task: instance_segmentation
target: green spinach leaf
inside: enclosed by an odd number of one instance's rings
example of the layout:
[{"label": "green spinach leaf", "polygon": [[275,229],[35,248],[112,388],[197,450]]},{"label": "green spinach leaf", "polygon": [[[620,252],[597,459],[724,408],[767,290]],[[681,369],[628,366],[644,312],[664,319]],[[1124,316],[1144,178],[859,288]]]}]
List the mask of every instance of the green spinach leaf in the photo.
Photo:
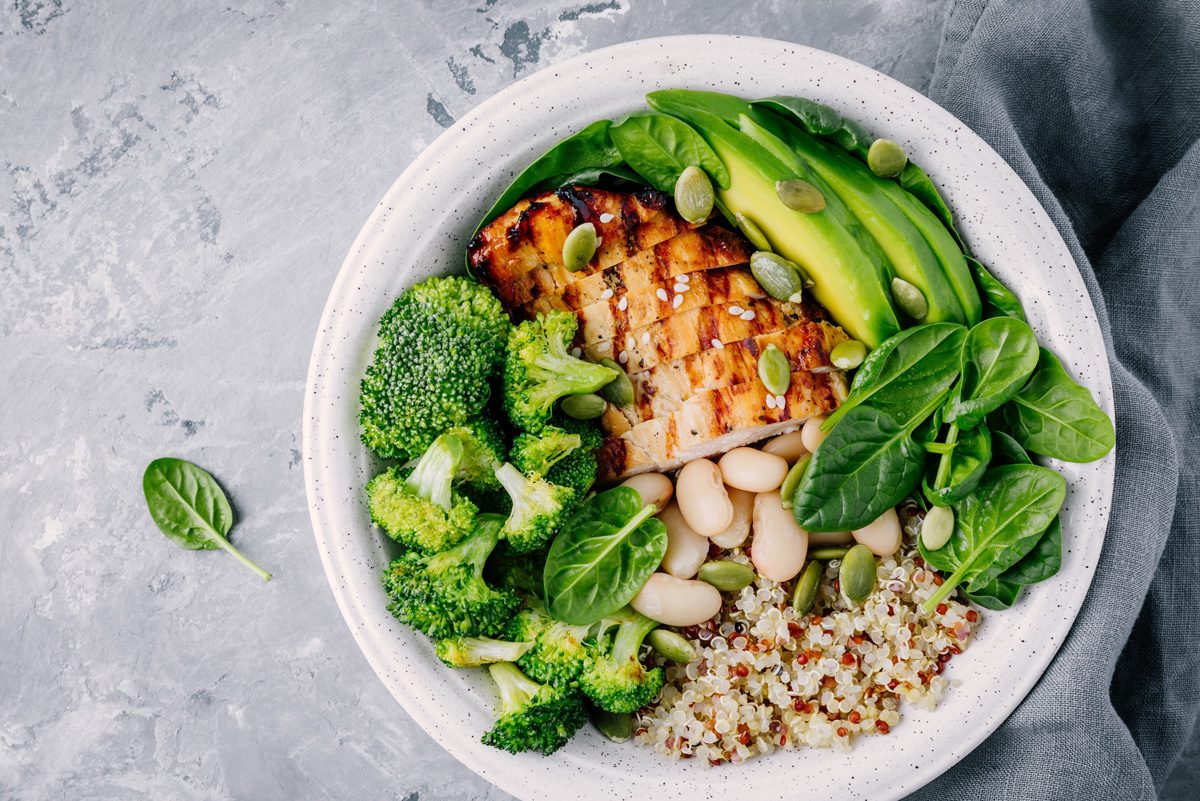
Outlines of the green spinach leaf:
[{"label": "green spinach leaf", "polygon": [[1014,293],[1001,282],[979,261],[964,250],[964,255],[984,300],[984,317],[996,317],[1005,316],[1025,321],[1026,317],[1021,303]]},{"label": "green spinach leaf", "polygon": [[629,487],[618,486],[594,496],[583,504],[559,532],[549,550],[544,572],[544,588],[547,608],[555,619],[577,625],[589,625],[619,610],[633,598],[662,561],[667,547],[666,526],[654,516],[658,510],[653,506],[644,506],[637,491]]},{"label": "green spinach leaf", "polygon": [[750,102],[752,106],[770,109],[797,123],[809,134],[830,140],[843,149],[853,154],[865,163],[870,146],[875,139],[860,124],[853,120],[845,118],[833,108],[806,98],[791,96],[774,96]]},{"label": "green spinach leaf", "polygon": [[918,165],[909,160],[897,179],[901,187],[906,190],[932,211],[952,236],[961,250],[965,253],[967,248],[955,226],[951,210],[930,178]]},{"label": "green spinach leaf", "polygon": [[1011,402],[1002,407],[999,416],[1003,426],[1025,450],[1046,456],[1073,462],[1091,462],[1109,454],[1115,443],[1115,431],[1111,420],[1100,408],[1087,390],[1072,380],[1055,356],[1043,347],[1035,372],[1029,382],[1016,393]]},{"label": "green spinach leaf", "polygon": [[961,503],[957,510],[955,532],[945,546],[935,551],[921,548],[922,555],[931,566],[949,575],[938,590],[924,605],[927,611],[933,608],[962,583],[968,592],[982,589],[1029,553],[1057,515],[1065,498],[1066,480],[1055,471],[1034,465],[1008,465],[988,471],[974,492]]},{"label": "green spinach leaf", "polygon": [[598,178],[605,174],[623,177],[619,169],[623,164],[622,156],[611,140],[609,133],[612,124],[610,120],[598,120],[580,131],[554,145],[519,174],[500,196],[482,219],[476,231],[506,211],[527,194],[533,191],[560,187],[570,179],[583,183],[582,177]]},{"label": "green spinach leaf", "polygon": [[1001,580],[1022,585],[1035,584],[1053,577],[1060,570],[1062,559],[1062,535],[1061,518],[1057,515],[1029,552],[1000,576]]},{"label": "green spinach leaf", "polygon": [[1007,317],[986,319],[970,329],[964,341],[961,358],[961,378],[945,409],[944,419],[964,430],[974,428],[989,414],[1014,396],[1037,366],[1039,355],[1037,339],[1031,328],[1022,321]]},{"label": "green spinach leaf", "polygon": [[227,536],[233,524],[233,512],[225,494],[213,476],[193,463],[175,458],[158,458],[148,465],[143,476],[143,491],[151,517],[163,534],[183,548],[191,550],[225,550],[255,572],[264,580],[270,580],[272,575],[244,556],[228,541]]},{"label": "green spinach leaf", "polygon": [[[928,469],[923,480],[923,490],[930,503],[939,506],[952,506],[967,497],[977,486],[988,468],[992,455],[992,438],[986,424],[980,424],[975,428],[959,433],[951,451],[945,454]],[[940,469],[946,470],[942,485],[938,487],[938,474]],[[943,460],[948,464],[945,468],[940,467]]]},{"label": "green spinach leaf", "polygon": [[1008,464],[1032,464],[1032,460],[1018,442],[1005,432],[992,430],[992,466],[1000,466]]},{"label": "green spinach leaf", "polygon": [[958,375],[960,351],[967,329],[959,324],[943,322],[909,328],[887,339],[867,357],[856,373],[849,396],[821,427],[829,431],[858,405],[867,403],[904,419],[950,387]]},{"label": "green spinach leaf", "polygon": [[609,135],[626,163],[655,188],[667,193],[672,193],[677,180],[685,168],[693,165],[702,168],[720,188],[729,188],[730,176],[724,164],[704,139],[689,125],[673,117],[651,111],[632,114],[610,129]]},{"label": "green spinach leaf", "polygon": [[966,593],[967,598],[977,605],[990,610],[1001,611],[1009,608],[1014,604],[1023,588],[1022,585],[1006,581],[1002,578],[997,578],[984,587],[978,590]]},{"label": "green spinach leaf", "polygon": [[945,391],[907,419],[869,405],[857,406],[842,419],[813,455],[793,500],[793,513],[800,526],[809,531],[846,531],[864,527],[910,494],[919,483],[925,454],[924,445],[913,438],[913,431],[945,400]]}]

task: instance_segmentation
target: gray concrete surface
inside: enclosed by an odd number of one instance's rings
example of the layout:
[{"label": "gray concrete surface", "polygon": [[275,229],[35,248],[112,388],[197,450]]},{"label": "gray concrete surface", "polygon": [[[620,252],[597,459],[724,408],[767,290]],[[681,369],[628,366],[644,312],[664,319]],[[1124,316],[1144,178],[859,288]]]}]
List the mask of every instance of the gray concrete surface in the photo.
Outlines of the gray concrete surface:
[{"label": "gray concrete surface", "polygon": [[[439,749],[384,691],[355,647],[332,601],[310,532],[300,469],[301,403],[311,338],[339,262],[375,203],[409,161],[459,115],[513,80],[584,50],[641,37],[682,32],[737,32],[789,39],[847,55],[924,90],[929,80],[945,3],[916,0],[688,3],[663,0],[485,0],[438,2],[169,2],[17,0],[0,9],[0,510],[7,532],[0,539],[0,799],[405,799],[466,799],[503,797]],[[235,541],[277,576],[266,585],[223,554],[179,551],[152,528],[140,497],[139,478],[147,460],[169,454],[191,458],[219,475],[239,512]]]}]

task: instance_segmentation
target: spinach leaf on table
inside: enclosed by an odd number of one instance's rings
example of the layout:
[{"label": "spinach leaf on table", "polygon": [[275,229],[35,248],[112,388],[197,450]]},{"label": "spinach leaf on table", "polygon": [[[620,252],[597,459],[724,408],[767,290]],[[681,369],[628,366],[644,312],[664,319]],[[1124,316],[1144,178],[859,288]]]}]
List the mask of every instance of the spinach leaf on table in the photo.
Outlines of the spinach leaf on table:
[{"label": "spinach leaf on table", "polygon": [[961,584],[968,591],[981,590],[1028,554],[1056,517],[1065,498],[1066,480],[1055,471],[1035,465],[1009,465],[989,470],[974,492],[961,503],[957,510],[955,531],[948,543],[934,552],[921,545],[921,554],[930,565],[948,575],[939,589],[924,605],[929,611]]},{"label": "spinach leaf on table", "polygon": [[1112,422],[1096,403],[1087,389],[1074,382],[1053,354],[1042,347],[1037,367],[1032,377],[999,412],[1000,425],[1026,450],[1046,456],[1073,462],[1090,462],[1104,457],[1115,445],[1115,431]]},{"label": "spinach leaf on table", "polygon": [[609,136],[626,163],[652,186],[663,192],[673,193],[676,181],[687,166],[697,166],[703,169],[720,188],[729,188],[730,176],[725,165],[708,144],[691,126],[673,117],[652,111],[631,114],[609,130]]},{"label": "spinach leaf on table", "polygon": [[909,328],[889,338],[870,354],[857,371],[849,395],[842,404],[822,425],[823,430],[830,430],[844,417],[861,404],[868,404],[904,419],[950,387],[959,373],[960,350],[968,329],[955,323],[941,322]]},{"label": "spinach leaf on table", "polygon": [[1037,339],[1031,328],[1022,321],[1007,317],[999,317],[981,321],[967,333],[961,352],[961,378],[942,415],[946,422],[957,424],[960,429],[973,429],[989,414],[1014,396],[1037,366],[1039,355]]},{"label": "spinach leaf on table", "polygon": [[[992,458],[992,436],[986,424],[981,423],[975,428],[959,433],[952,450],[945,454],[927,470],[923,483],[924,494],[931,504],[938,506],[952,506],[967,497],[977,486],[988,468]],[[937,476],[943,460],[948,463],[943,486],[937,488]]]},{"label": "spinach leaf on table", "polygon": [[151,517],[163,534],[183,548],[191,550],[225,550],[265,580],[270,580],[272,575],[239,552],[226,538],[233,524],[233,513],[227,497],[213,476],[193,463],[175,458],[158,458],[148,465],[143,476],[143,491]]},{"label": "spinach leaf on table", "polygon": [[662,561],[667,548],[667,535],[664,523],[653,516],[658,510],[653,506],[644,506],[637,491],[629,487],[618,486],[594,496],[582,505],[557,535],[548,553],[544,574],[546,608],[555,619],[576,625],[589,625],[619,610],[635,596]]},{"label": "spinach leaf on table", "polygon": [[813,455],[794,497],[793,513],[800,526],[809,531],[846,531],[864,527],[910,494],[920,481],[925,453],[924,445],[912,437],[913,432],[944,401],[945,391],[923,408],[907,417],[901,417],[870,405],[857,406],[845,415]]}]

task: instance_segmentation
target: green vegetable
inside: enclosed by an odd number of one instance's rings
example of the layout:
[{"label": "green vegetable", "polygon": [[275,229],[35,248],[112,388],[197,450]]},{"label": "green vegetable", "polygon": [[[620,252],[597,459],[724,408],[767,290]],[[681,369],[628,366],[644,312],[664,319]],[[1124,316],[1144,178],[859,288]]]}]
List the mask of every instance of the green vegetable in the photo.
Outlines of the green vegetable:
[{"label": "green vegetable", "polygon": [[792,606],[797,616],[804,616],[810,612],[819,592],[821,579],[823,572],[823,565],[815,560],[810,560],[796,581],[792,599]]},{"label": "green vegetable", "polygon": [[589,712],[590,718],[597,729],[610,740],[617,743],[626,742],[634,736],[636,721],[635,715],[628,713],[614,713],[608,712],[593,705]]},{"label": "green vegetable", "polygon": [[801,456],[790,468],[780,488],[782,508],[791,509],[796,491],[811,460],[811,454],[807,453]]},{"label": "green vegetable", "polygon": [[1007,464],[1030,464],[1033,462],[1020,444],[1008,434],[998,430],[992,430],[992,466],[999,466]]},{"label": "green vegetable", "polygon": [[760,380],[770,393],[776,395],[786,394],[791,381],[791,365],[786,355],[774,344],[770,344],[760,353],[757,364],[757,369]]},{"label": "green vegetable", "polygon": [[640,174],[650,185],[663,192],[672,193],[680,176],[687,167],[694,166],[700,168],[724,188],[729,186],[729,171],[701,136],[685,123],[670,116],[650,111],[643,111],[631,115],[609,129],[609,136],[628,165]]},{"label": "green vegetable", "polygon": [[582,505],[553,542],[546,562],[544,584],[548,610],[556,619],[580,625],[590,625],[621,609],[634,597],[661,562],[666,550],[667,537],[665,524],[653,516],[658,511],[653,505],[644,507],[637,491],[629,487],[618,486],[596,495]]},{"label": "green vegetable", "polygon": [[892,140],[884,138],[874,140],[868,151],[867,164],[871,171],[876,175],[883,178],[892,178],[900,175],[907,164],[907,155],[901,146]]},{"label": "green vegetable", "polygon": [[609,712],[632,713],[649,703],[660,691],[664,682],[664,671],[659,667],[648,669],[640,662],[639,653],[646,636],[659,626],[656,622],[631,610],[628,618],[613,626],[607,625],[597,634],[595,656],[580,677],[580,687],[586,696],[599,707]]},{"label": "green vegetable", "polygon": [[771,244],[762,231],[753,221],[742,212],[737,212],[733,217],[732,222],[743,234],[756,250],[760,251],[771,252]]},{"label": "green vegetable", "polygon": [[931,551],[937,550],[944,546],[953,533],[955,517],[953,512],[950,508],[943,506],[935,506],[926,513],[921,525],[920,534],[921,544],[927,549]]},{"label": "green vegetable", "polygon": [[1056,516],[1065,498],[1066,483],[1062,476],[1052,470],[1032,465],[1010,465],[988,470],[976,491],[958,507],[955,533],[944,547],[935,551],[922,548],[922,555],[931,566],[949,575],[931,598],[924,603],[927,613],[962,584],[968,592],[983,588],[1015,564],[1031,550]]},{"label": "green vegetable", "polygon": [[671,629],[657,628],[650,633],[648,638],[651,646],[658,654],[664,658],[679,664],[687,664],[696,659],[697,654],[694,647],[689,640]]},{"label": "green vegetable", "polygon": [[589,393],[585,394],[569,395],[562,400],[560,407],[564,414],[576,420],[593,420],[602,416],[607,407],[606,401],[598,395]]},{"label": "green vegetable", "polygon": [[233,524],[233,512],[225,493],[212,475],[195,464],[176,458],[158,458],[148,465],[143,476],[143,492],[152,518],[162,533],[181,547],[190,550],[224,549],[267,582],[272,575],[247,558],[227,540],[227,536]]},{"label": "green vegetable", "polygon": [[955,437],[952,450],[942,455],[926,474],[922,482],[925,496],[933,506],[944,507],[955,504],[967,497],[979,483],[988,468],[992,454],[992,440],[987,425],[981,423],[976,428],[963,432],[953,429]]},{"label": "green vegetable", "polygon": [[984,265],[972,256],[964,254],[979,290],[985,301],[984,313],[986,317],[1008,316],[1024,322],[1026,318],[1022,304],[1013,292],[991,274]]},{"label": "green vegetable", "polygon": [[570,488],[557,485],[538,477],[528,477],[510,463],[496,469],[496,476],[511,499],[512,509],[504,523],[502,535],[511,547],[518,552],[533,552],[543,547],[550,541],[571,509],[576,493]]},{"label": "green vegetable", "polygon": [[849,546],[824,546],[809,550],[807,555],[809,559],[817,561],[829,561],[843,558],[849,551]]},{"label": "green vegetable", "polygon": [[982,321],[969,331],[963,345],[961,361],[961,378],[944,411],[944,420],[963,429],[975,428],[990,413],[1012,398],[1033,372],[1038,362],[1039,352],[1036,336],[1028,325],[1014,318],[999,317]]},{"label": "green vegetable", "polygon": [[897,180],[901,187],[918,200],[933,213],[955,240],[960,249],[965,253],[967,249],[955,226],[952,213],[929,176],[915,163],[908,161]]},{"label": "green vegetable", "polygon": [[833,348],[830,353],[830,362],[839,369],[846,370],[855,369],[861,365],[867,354],[865,346],[856,340],[845,340]]},{"label": "green vegetable", "polygon": [[908,329],[889,339],[871,353],[857,371],[849,395],[839,408],[831,414],[822,426],[823,430],[829,431],[844,417],[861,404],[867,403],[903,418],[929,403],[932,398],[950,388],[959,372],[959,353],[967,331],[963,326],[951,323],[933,323]]},{"label": "green vegetable", "polygon": [[599,244],[599,238],[594,224],[589,222],[578,225],[565,238],[562,251],[562,260],[564,268],[572,272],[584,269],[590,262],[594,256]]},{"label": "green vegetable", "polygon": [[841,597],[849,605],[856,606],[864,601],[875,587],[877,562],[874,555],[865,545],[857,544],[848,550],[839,567],[838,579]]},{"label": "green vegetable", "polygon": [[574,491],[576,501],[582,500],[591,488],[595,480],[598,468],[596,450],[603,444],[603,435],[594,422],[574,420],[565,416],[551,417],[552,425],[569,433],[576,434],[581,437],[581,447],[572,451],[551,467],[544,477],[553,484],[570,488]]},{"label": "green vegetable", "polygon": [[965,593],[967,599],[979,606],[987,609],[999,611],[1010,608],[1015,602],[1020,592],[1023,588],[1020,584],[1009,583],[999,578],[994,580],[984,587],[976,591]]},{"label": "green vegetable", "polygon": [[568,183],[593,183],[603,174],[612,174],[623,178],[630,174],[624,170],[624,160],[608,134],[612,125],[610,120],[598,120],[575,134],[557,143],[520,173],[485,214],[475,232],[508,210],[526,195],[534,191],[562,186]]},{"label": "green vegetable", "polygon": [[552,425],[546,425],[539,434],[521,433],[514,438],[509,457],[511,461],[523,474],[544,477],[559,463],[582,445],[582,437],[578,434],[569,432]]},{"label": "green vegetable", "polygon": [[567,395],[594,393],[612,381],[617,376],[617,371],[576,358],[568,352],[578,324],[575,314],[556,310],[515,326],[508,335],[504,366],[504,398],[506,410],[512,423],[522,430],[538,433],[548,420],[556,401]]},{"label": "green vegetable", "polygon": [[509,622],[506,632],[508,639],[528,642],[532,647],[515,661],[524,672],[537,681],[557,687],[572,686],[591,658],[592,650],[586,641],[589,635],[588,627],[568,624],[551,618],[542,605],[535,603],[523,610]]},{"label": "green vegetable", "polygon": [[750,585],[756,576],[753,569],[744,564],[729,560],[720,560],[703,563],[698,570],[697,579],[707,583],[722,591],[738,591]]},{"label": "green vegetable", "polygon": [[396,618],[438,640],[458,636],[497,636],[519,606],[519,599],[512,591],[490,587],[482,577],[485,563],[499,540],[504,518],[496,515],[480,514],[474,533],[449,550],[432,555],[410,550],[391,563],[383,578],[384,587],[391,599],[389,609]]},{"label": "green vegetable", "polygon": [[498,663],[489,666],[489,671],[498,688],[501,702],[500,716],[495,724],[482,738],[482,743],[513,753],[537,751],[549,756],[563,746],[586,721],[587,714],[578,692],[572,689],[557,689],[532,681],[511,663]]},{"label": "green vegetable", "polygon": [[910,318],[917,321],[925,320],[929,313],[929,307],[926,296],[917,286],[899,277],[893,277],[891,284],[891,292],[897,308]]},{"label": "green vegetable", "polygon": [[634,401],[634,391],[631,379],[622,367],[615,361],[609,358],[600,358],[599,363],[609,368],[617,371],[617,377],[602,388],[599,393],[603,398],[618,407],[626,407],[632,405]]},{"label": "green vegetable", "polygon": [[1000,410],[1002,425],[1024,449],[1046,456],[1073,462],[1091,462],[1109,454],[1115,443],[1115,433],[1112,422],[1096,403],[1087,390],[1073,381],[1053,354],[1042,347],[1036,370],[1029,382],[1016,393],[1011,402]]},{"label": "green vegetable", "polygon": [[506,641],[487,637],[454,637],[437,641],[436,652],[439,659],[449,667],[458,668],[478,667],[490,663],[515,661],[531,647],[531,643]]},{"label": "green vegetable", "polygon": [[1062,537],[1061,518],[1056,516],[1031,550],[1014,565],[1001,574],[1000,579],[1013,583],[1027,585],[1038,583],[1056,575],[1061,566],[1062,554]]},{"label": "green vegetable", "polygon": [[379,344],[362,382],[360,422],[363,442],[378,455],[385,458],[410,459],[419,456],[438,435],[477,416],[489,402],[491,378],[498,373],[510,327],[509,318],[500,303],[487,288],[462,276],[429,279],[407,290],[382,317],[379,330]]},{"label": "green vegetable", "polygon": [[912,438],[913,431],[946,399],[944,391],[922,409],[906,419],[870,406],[857,406],[842,419],[814,454],[793,501],[793,513],[800,526],[809,531],[845,531],[863,528],[906,497],[920,481],[925,450],[923,445]]}]

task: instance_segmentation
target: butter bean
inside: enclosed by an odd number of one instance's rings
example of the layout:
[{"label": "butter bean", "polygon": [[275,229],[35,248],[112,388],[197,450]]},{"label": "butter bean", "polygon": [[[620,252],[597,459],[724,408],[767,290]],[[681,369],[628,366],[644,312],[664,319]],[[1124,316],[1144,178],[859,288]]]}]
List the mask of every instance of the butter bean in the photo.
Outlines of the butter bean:
[{"label": "butter bean", "polygon": [[687,524],[676,503],[671,503],[658,517],[666,526],[668,538],[667,550],[660,568],[676,578],[689,579],[695,576],[699,568],[706,560],[709,548],[709,540],[698,534]]},{"label": "butter bean", "polygon": [[804,446],[802,430],[796,430],[775,437],[769,440],[762,446],[761,451],[782,457],[791,464],[810,451]]},{"label": "butter bean", "polygon": [[781,457],[748,447],[739,447],[731,450],[722,456],[719,463],[724,482],[729,486],[756,493],[760,493],[778,489],[787,473],[788,467],[786,460]]},{"label": "butter bean", "polygon": [[753,539],[751,549],[752,562],[761,576],[776,581],[787,581],[796,576],[804,565],[808,547],[809,535],[796,522],[791,512],[782,508],[780,494],[776,491],[758,494],[755,498],[753,512]]},{"label": "butter bean", "polygon": [[803,445],[811,452],[815,452],[828,434],[820,429],[826,419],[826,415],[819,415],[810,418],[805,422],[801,430]]},{"label": "butter bean", "polygon": [[865,527],[852,532],[854,539],[860,544],[864,545],[874,554],[878,556],[885,556],[893,554],[900,549],[902,542],[902,534],[900,522],[894,509],[889,509],[874,521]]},{"label": "butter bean", "polygon": [[709,540],[724,549],[729,550],[740,546],[748,537],[751,529],[754,500],[754,493],[734,488],[727,488],[727,495],[733,508],[733,516],[729,525],[719,533],[710,536]]},{"label": "butter bean", "polygon": [[733,509],[718,465],[707,459],[696,459],[683,467],[677,475],[676,492],[679,509],[690,527],[698,534],[708,537],[721,532],[729,526],[733,518]]},{"label": "butter bean", "polygon": [[664,509],[671,499],[674,492],[674,486],[668,477],[660,473],[644,473],[627,478],[621,485],[633,488],[638,492],[644,505],[653,505],[658,509]]},{"label": "butter bean", "polygon": [[654,573],[630,603],[634,609],[647,617],[664,625],[679,627],[694,625],[707,621],[721,611],[721,593],[713,586],[701,581],[680,579],[664,573]]}]

